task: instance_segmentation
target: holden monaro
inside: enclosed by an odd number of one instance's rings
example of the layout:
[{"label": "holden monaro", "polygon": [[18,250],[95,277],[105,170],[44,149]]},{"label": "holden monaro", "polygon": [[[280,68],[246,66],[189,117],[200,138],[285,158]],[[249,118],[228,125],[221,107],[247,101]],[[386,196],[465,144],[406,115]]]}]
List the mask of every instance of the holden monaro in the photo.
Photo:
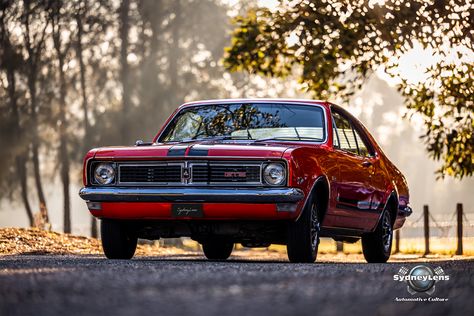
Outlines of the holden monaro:
[{"label": "holden monaro", "polygon": [[101,219],[101,237],[105,256],[114,259],[129,259],[133,257],[138,238],[150,239],[188,237],[200,243],[206,258],[213,260],[225,260],[230,256],[235,244],[239,243],[246,247],[267,247],[271,244],[285,244],[290,262],[315,262],[320,237],[331,237],[337,241],[355,242],[361,238],[364,257],[369,262],[386,262],[390,256],[393,231],[401,227],[411,213],[407,183],[403,175],[385,155],[372,136],[360,122],[339,106],[324,101],[247,99],[243,100],[218,100],[187,103],[179,107],[170,117],[152,141],[147,143],[138,140],[134,147],[109,147],[94,149],[88,152],[84,160],[83,187],[79,194],[85,200],[92,215]]}]

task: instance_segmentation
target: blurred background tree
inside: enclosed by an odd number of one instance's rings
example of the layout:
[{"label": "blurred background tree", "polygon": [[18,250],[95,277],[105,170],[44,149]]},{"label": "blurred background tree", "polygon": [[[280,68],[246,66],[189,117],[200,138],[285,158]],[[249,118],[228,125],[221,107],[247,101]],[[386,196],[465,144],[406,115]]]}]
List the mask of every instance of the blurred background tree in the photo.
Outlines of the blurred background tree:
[{"label": "blurred background tree", "polygon": [[[474,171],[474,76],[473,67],[474,5],[471,1],[419,0],[354,1],[334,0],[306,0],[288,1],[284,0],[277,8],[253,8],[234,20],[235,27],[231,46],[226,48],[225,65],[230,71],[243,71],[276,77],[286,77],[296,73],[305,90],[322,99],[333,99],[338,95],[346,102],[378,68],[383,67],[392,77],[399,77],[398,89],[404,97],[406,106],[409,110],[408,115],[415,113],[422,117],[425,131],[423,138],[427,150],[431,157],[442,162],[438,172],[440,177],[447,175],[459,178],[472,175]],[[399,59],[417,44],[425,49],[429,49],[437,60],[425,70],[425,79],[418,82],[409,81],[397,72]]]},{"label": "blurred background tree", "polygon": [[[150,139],[159,128],[163,120],[187,97],[197,98],[211,94],[224,97],[222,76],[225,70],[218,66],[227,38],[226,29],[228,25],[227,6],[216,0],[123,0],[114,2],[103,0],[48,0],[44,1],[26,0],[22,1],[4,0],[0,2],[0,72],[1,83],[0,146],[9,150],[2,151],[0,174],[1,197],[13,200],[19,195],[26,211],[30,225],[46,226],[49,221],[44,181],[49,185],[57,176],[62,185],[63,207],[63,228],[65,232],[71,232],[71,219],[70,182],[80,179],[81,159],[87,150],[94,146],[132,144],[136,138]],[[38,207],[31,205],[30,176],[36,188]],[[92,219],[92,236],[97,234],[96,221]]]}]

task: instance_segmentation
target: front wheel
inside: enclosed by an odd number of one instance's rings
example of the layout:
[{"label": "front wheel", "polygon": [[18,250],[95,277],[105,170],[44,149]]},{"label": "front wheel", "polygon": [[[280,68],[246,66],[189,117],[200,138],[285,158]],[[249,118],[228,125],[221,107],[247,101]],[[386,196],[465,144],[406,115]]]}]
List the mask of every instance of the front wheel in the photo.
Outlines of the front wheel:
[{"label": "front wheel", "polygon": [[233,250],[234,245],[232,242],[222,241],[206,241],[202,243],[202,247],[204,254],[208,259],[213,260],[226,260],[231,254]]},{"label": "front wheel", "polygon": [[317,203],[311,198],[300,217],[296,222],[290,223],[288,230],[287,251],[290,262],[295,263],[312,263],[316,260],[319,242],[320,223]]},{"label": "front wheel", "polygon": [[390,212],[386,209],[383,213],[381,218],[374,232],[362,235],[362,243],[363,253],[365,258],[368,263],[385,263],[389,259],[391,252],[392,241],[393,235],[393,231],[391,217]]},{"label": "front wheel", "polygon": [[137,241],[138,239],[133,232],[128,229],[126,224],[118,221],[104,220],[101,221],[101,234],[102,246],[105,254],[108,259],[131,259],[135,252],[137,245]]}]

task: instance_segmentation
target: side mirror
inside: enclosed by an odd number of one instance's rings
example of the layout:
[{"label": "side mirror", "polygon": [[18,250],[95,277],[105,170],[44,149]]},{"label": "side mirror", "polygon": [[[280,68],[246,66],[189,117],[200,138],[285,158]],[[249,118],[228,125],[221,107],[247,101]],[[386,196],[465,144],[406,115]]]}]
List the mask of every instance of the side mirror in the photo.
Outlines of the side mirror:
[{"label": "side mirror", "polygon": [[153,142],[145,142],[142,140],[138,140],[135,142],[135,146],[149,146],[153,145]]}]

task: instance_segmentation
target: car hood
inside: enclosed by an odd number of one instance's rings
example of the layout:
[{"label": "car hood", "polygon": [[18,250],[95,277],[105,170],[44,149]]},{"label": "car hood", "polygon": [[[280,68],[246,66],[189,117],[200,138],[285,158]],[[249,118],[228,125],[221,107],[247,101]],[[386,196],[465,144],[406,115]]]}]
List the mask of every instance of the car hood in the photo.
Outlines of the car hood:
[{"label": "car hood", "polygon": [[178,158],[181,157],[200,158],[211,157],[226,157],[233,158],[237,157],[260,158],[281,158],[284,152],[289,148],[294,146],[282,144],[243,142],[214,142],[205,141],[201,142],[164,144],[155,144],[148,146],[118,147],[105,147],[96,149],[95,156],[96,159],[138,159],[174,157]]}]

